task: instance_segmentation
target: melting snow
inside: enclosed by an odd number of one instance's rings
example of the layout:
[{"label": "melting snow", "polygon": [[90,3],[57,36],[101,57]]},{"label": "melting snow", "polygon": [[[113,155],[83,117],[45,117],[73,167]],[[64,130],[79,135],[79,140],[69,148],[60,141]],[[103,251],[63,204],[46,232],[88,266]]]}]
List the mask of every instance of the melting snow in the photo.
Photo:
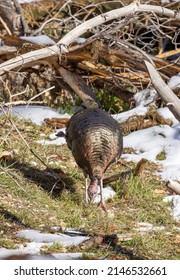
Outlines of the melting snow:
[{"label": "melting snow", "polygon": [[154,226],[150,223],[145,222],[141,222],[139,223],[138,223],[135,229],[135,230],[140,232],[155,231],[160,231],[165,229],[165,227],[163,226]]},{"label": "melting snow", "polygon": [[88,237],[84,236],[69,236],[65,234],[60,233],[58,234],[42,233],[36,230],[21,230],[17,235],[17,237],[23,237],[31,241],[35,242],[40,243],[40,246],[42,246],[42,242],[45,243],[49,244],[50,246],[57,242],[62,244],[64,246],[68,246],[77,245],[88,239]]},{"label": "melting snow", "polygon": [[180,221],[180,195],[171,195],[166,197],[162,200],[165,202],[170,202],[171,204],[172,214],[173,218],[177,221]]},{"label": "melting snow", "polygon": [[[32,255],[32,259],[37,259],[43,249],[44,246],[51,246],[56,243],[59,243],[63,245],[61,246],[67,246],[78,245],[88,239],[90,238],[87,236],[78,235],[78,232],[74,232],[77,234],[73,236],[67,234],[57,233],[59,234],[41,233],[40,231],[34,230],[23,230],[16,234],[17,237],[22,237],[27,239],[31,241],[25,245],[19,245],[21,246],[17,249],[12,249],[0,248],[0,259],[4,259],[9,257],[13,255],[24,255],[28,254]],[[58,253],[50,255],[52,256],[56,259],[61,259],[65,260],[72,259],[78,259],[82,258],[82,254],[80,253]],[[46,257],[50,259],[50,256]],[[42,255],[40,259],[44,258],[42,257]]]},{"label": "melting snow", "polygon": [[[140,159],[145,158],[149,160],[163,165],[164,169],[160,173],[161,177],[166,180],[166,179],[179,180],[180,182],[180,124],[172,127],[166,125],[162,126],[157,126],[138,131],[131,133],[124,137],[124,147],[129,148],[133,148],[136,152],[136,154],[123,154],[123,158],[128,161],[133,161],[138,162]],[[161,160],[157,160],[157,155],[162,152],[166,153],[165,154],[165,159]]]},{"label": "melting snow", "polygon": [[57,129],[56,132],[50,134],[49,137],[50,140],[46,140],[44,139],[35,141],[38,143],[44,145],[59,145],[66,144],[66,141],[64,137],[57,137],[56,134],[61,131],[64,133],[65,133],[65,128],[61,128],[63,129]]},{"label": "melting snow", "polygon": [[[105,187],[104,187],[102,191],[104,201],[108,200],[108,199],[113,197],[114,195],[115,197],[116,192],[109,186]],[[95,203],[99,203],[100,201],[100,195],[96,196],[96,197],[94,201]]]},{"label": "melting snow", "polygon": [[157,97],[158,95],[155,89],[152,89],[148,90],[143,90],[139,92],[134,95],[134,99],[136,103],[136,106],[145,106],[150,104],[154,102],[154,101]]},{"label": "melting snow", "polygon": [[[30,105],[28,106],[17,106],[12,108],[12,114],[17,117],[22,118],[20,119],[30,120],[34,123],[38,125],[44,124],[43,123],[45,118],[70,118],[70,115],[68,114],[63,114],[59,113],[55,110],[46,106],[36,106]],[[0,115],[2,115],[3,114],[0,109]]]},{"label": "melting snow", "polygon": [[140,115],[145,115],[148,111],[148,107],[145,107],[141,105],[137,106],[136,108],[134,108],[131,110],[124,112],[123,112],[119,114],[114,114],[113,116],[117,121],[121,123],[121,122],[125,122],[129,117]]},{"label": "melting snow", "polygon": [[180,72],[179,74],[171,77],[168,83],[168,86],[173,89],[173,88],[178,87],[176,88],[180,88]]},{"label": "melting snow", "polygon": [[52,45],[56,44],[56,42],[46,35],[39,35],[37,36],[21,36],[20,38],[34,44],[41,45]]}]

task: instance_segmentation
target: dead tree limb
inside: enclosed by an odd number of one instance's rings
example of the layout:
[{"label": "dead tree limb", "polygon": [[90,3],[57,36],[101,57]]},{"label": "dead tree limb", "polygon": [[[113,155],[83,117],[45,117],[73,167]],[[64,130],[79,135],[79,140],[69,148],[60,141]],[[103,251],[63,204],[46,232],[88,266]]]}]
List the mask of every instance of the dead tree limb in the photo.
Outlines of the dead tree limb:
[{"label": "dead tree limb", "polygon": [[180,100],[173,92],[163,80],[160,75],[157,71],[152,64],[147,61],[144,61],[150,76],[152,83],[159,94],[170,110],[178,121],[180,121]]},{"label": "dead tree limb", "polygon": [[81,76],[74,72],[71,72],[66,69],[62,67],[58,67],[60,68],[58,69],[63,79],[72,89],[83,101],[85,106],[88,108],[90,104],[89,105],[89,101],[95,101],[99,107],[101,106],[95,94],[91,89],[84,81],[81,77]]},{"label": "dead tree limb", "polygon": [[106,185],[113,182],[121,179],[130,177],[131,173],[132,175],[133,170],[129,170],[125,171],[122,171],[122,172],[111,176],[106,178],[104,178],[103,183],[104,181],[104,185]]},{"label": "dead tree limb", "polygon": [[68,52],[67,47],[76,39],[87,31],[99,25],[112,20],[140,12],[153,12],[165,16],[175,19],[180,22],[180,14],[176,12],[166,8],[158,6],[152,5],[139,4],[136,2],[134,2],[129,5],[122,8],[116,9],[103,14],[97,16],[83,23],[76,27],[63,37],[56,45],[49,47],[43,48],[39,50],[33,51],[9,60],[1,64],[0,65],[0,76],[6,72],[16,68],[22,68],[34,60],[38,65],[38,60],[47,58],[56,55],[58,55],[63,52]]},{"label": "dead tree limb", "polygon": [[169,179],[166,185],[168,189],[172,192],[172,191],[179,195],[180,195],[180,184],[179,183]]}]

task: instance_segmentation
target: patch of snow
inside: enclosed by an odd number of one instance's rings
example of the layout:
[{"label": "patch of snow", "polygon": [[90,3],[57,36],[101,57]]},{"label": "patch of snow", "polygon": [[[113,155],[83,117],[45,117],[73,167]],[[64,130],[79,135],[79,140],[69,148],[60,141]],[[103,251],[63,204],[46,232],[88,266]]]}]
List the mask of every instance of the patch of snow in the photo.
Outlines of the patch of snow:
[{"label": "patch of snow", "polygon": [[[128,161],[132,161],[137,162],[143,158],[145,158],[156,163],[161,164],[164,168],[160,173],[159,171],[160,176],[164,179],[180,180],[180,124],[172,127],[167,125],[161,126],[157,126],[133,132],[128,135],[124,137],[124,148],[133,148],[136,152],[136,154],[123,154],[121,157]],[[157,155],[161,152],[165,152],[165,159],[161,160],[157,160]]]},{"label": "patch of snow", "polygon": [[[78,245],[85,241],[89,239],[90,238],[86,235],[79,234],[79,232],[78,231],[74,231],[72,235],[72,233],[68,233],[64,234],[60,233],[53,234],[47,233],[41,233],[41,232],[37,230],[33,230],[29,229],[31,230],[25,230],[19,231],[16,235],[18,238],[21,237],[25,238],[31,241],[25,245],[21,245],[16,249],[12,249],[0,248],[0,259],[5,259],[11,256],[22,256],[22,258],[29,259],[44,259],[44,257],[44,255],[41,255],[41,251],[42,251],[44,246],[49,247],[47,246],[51,246],[57,242],[62,244],[62,246],[67,246]],[[81,259],[82,257],[82,253],[58,253],[50,255],[48,255],[45,259],[53,259],[51,258],[64,260]],[[58,230],[58,227],[53,228]]]},{"label": "patch of snow", "polygon": [[29,42],[33,44],[42,45],[52,45],[56,44],[56,42],[46,35],[40,35],[36,36],[21,36],[20,38]]},{"label": "patch of snow", "polygon": [[[102,191],[104,201],[106,201],[111,198],[115,196],[116,192],[109,186],[105,187],[104,187]],[[94,203],[99,203],[100,201],[100,195],[97,195],[93,202]],[[99,189],[100,191],[100,188]]]},{"label": "patch of snow", "polygon": [[[78,233],[78,231],[74,231],[73,235],[69,233],[65,234],[59,233],[54,234],[46,233],[41,233],[40,231],[36,230],[22,230],[17,233],[16,236],[21,238],[22,237],[27,239],[31,241],[25,245],[21,245],[16,249],[12,249],[0,248],[0,259],[5,259],[11,256],[22,256],[22,258],[27,259],[51,259],[66,260],[81,259],[82,257],[82,253],[60,253],[52,254],[47,256],[41,255],[41,251],[42,251],[44,246],[49,247],[47,246],[51,246],[57,242],[62,244],[62,246],[67,246],[78,245],[86,240],[90,239],[87,235],[83,235]],[[59,227],[54,227],[57,231]]]},{"label": "patch of snow", "polygon": [[88,239],[90,239],[86,236],[68,236],[67,234],[57,233],[59,234],[41,233],[40,231],[36,230],[23,230],[19,232],[18,232],[16,236],[18,237],[22,237],[34,242],[42,244],[42,242],[45,243],[49,243],[47,244],[52,245],[57,242],[61,243],[64,246],[68,246],[77,245]]},{"label": "patch of snow", "polygon": [[66,144],[66,141],[64,137],[60,137],[56,136],[57,133],[61,131],[65,133],[65,128],[61,128],[63,129],[59,129],[55,132],[50,134],[49,137],[52,140],[41,139],[43,140],[38,140],[35,142],[43,145],[59,145],[57,146],[64,144]]},{"label": "patch of snow", "polygon": [[22,259],[31,260],[48,260],[52,259],[63,260],[77,260],[82,258],[82,253],[57,253],[45,255],[46,254],[41,254],[41,247],[45,245],[44,243],[40,244],[39,244],[35,242],[31,242],[33,243],[29,243],[25,246],[20,246],[20,248],[16,249],[12,249],[0,248],[0,260],[3,260],[10,257],[14,256],[15,260],[17,257],[15,256],[21,256]]},{"label": "patch of snow", "polygon": [[144,222],[139,222],[141,223],[138,223],[136,228],[133,229],[140,232],[153,231],[160,231],[165,229],[165,227],[163,226],[153,226],[153,224]]},{"label": "patch of snow", "polygon": [[155,89],[151,89],[149,90],[143,90],[135,94],[133,98],[134,98],[136,105],[137,106],[146,106],[153,103],[155,99],[156,99],[158,95]]},{"label": "patch of snow", "polygon": [[[180,72],[179,74],[171,77],[168,83],[168,86],[173,89],[174,88],[180,88]],[[179,0],[178,1],[180,2]]]},{"label": "patch of snow", "polygon": [[172,201],[172,205],[171,206],[173,213],[173,218],[178,221],[180,221],[180,195],[175,195]]},{"label": "patch of snow", "polygon": [[169,165],[163,168],[163,170],[159,172],[161,176],[162,179],[167,181],[167,180],[171,179],[175,181],[180,181],[180,164],[178,165]]},{"label": "patch of snow", "polygon": [[[68,114],[63,114],[59,113],[55,110],[46,106],[36,106],[31,105],[27,106],[18,106],[12,107],[11,113],[15,116],[26,120],[30,120],[34,123],[40,125],[43,123],[45,118],[70,118],[70,115]],[[3,113],[0,109],[0,116],[4,114]]]},{"label": "patch of snow", "polygon": [[59,131],[61,131],[65,133],[65,129],[66,128],[62,129],[56,132],[49,134],[49,138],[50,140],[54,140],[58,138],[56,135]]},{"label": "patch of snow", "polygon": [[87,40],[88,39],[81,37],[79,37],[75,39],[75,43],[76,42],[80,44],[82,44],[86,42]]},{"label": "patch of snow", "polygon": [[0,248],[0,259],[4,259],[10,256],[15,255],[33,254],[38,254],[40,252],[40,248],[44,245],[44,243],[40,243],[32,242],[33,243],[29,243],[25,246],[21,246],[21,248],[16,249],[12,249]]},{"label": "patch of snow", "polygon": [[172,201],[174,197],[174,195],[169,195],[163,198],[163,202],[167,203],[172,202]]},{"label": "patch of snow", "polygon": [[171,206],[172,214],[173,218],[177,221],[180,221],[180,195],[171,195],[166,197],[162,200],[165,202],[171,202]]},{"label": "patch of snow", "polygon": [[176,226],[174,226],[173,229],[177,231],[180,231],[180,228]]},{"label": "patch of snow", "polygon": [[169,109],[168,107],[163,107],[165,108],[160,108],[156,110],[158,111],[159,115],[166,119],[171,119],[173,121],[173,125],[175,125],[179,123],[178,120],[177,120]]},{"label": "patch of snow", "polygon": [[52,231],[50,232],[56,232],[60,230],[60,226],[54,226],[53,227],[52,226],[50,230]]},{"label": "patch of snow", "polygon": [[129,117],[135,116],[144,115],[148,112],[148,107],[146,107],[139,105],[141,106],[136,106],[138,107],[134,108],[131,110],[117,114],[114,114],[113,117],[114,118],[119,122],[121,123],[126,121]]}]

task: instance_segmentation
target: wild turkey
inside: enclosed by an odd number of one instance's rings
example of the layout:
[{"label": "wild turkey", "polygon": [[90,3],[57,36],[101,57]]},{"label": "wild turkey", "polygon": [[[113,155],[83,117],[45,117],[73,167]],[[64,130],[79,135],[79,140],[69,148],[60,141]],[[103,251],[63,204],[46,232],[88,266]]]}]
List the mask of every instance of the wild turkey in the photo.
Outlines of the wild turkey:
[{"label": "wild turkey", "polygon": [[[88,109],[84,109],[76,113],[71,117],[66,126],[66,138],[67,144],[73,155],[79,167],[82,168],[85,177],[86,193],[86,202],[93,202],[99,193],[99,185],[100,187],[100,203],[104,209],[104,204],[102,192],[103,184],[103,177],[104,173],[111,163],[118,160],[122,153],[123,141],[121,131],[118,122],[114,119],[106,112],[100,109],[94,109],[90,108]],[[90,179],[90,184],[88,187],[88,176]]]}]

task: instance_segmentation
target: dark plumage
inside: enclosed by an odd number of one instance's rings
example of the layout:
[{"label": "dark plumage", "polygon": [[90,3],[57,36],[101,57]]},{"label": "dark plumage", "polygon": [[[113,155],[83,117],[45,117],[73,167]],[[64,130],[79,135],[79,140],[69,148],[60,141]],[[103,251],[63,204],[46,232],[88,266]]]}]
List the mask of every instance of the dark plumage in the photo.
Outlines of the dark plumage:
[{"label": "dark plumage", "polygon": [[[86,201],[93,202],[95,198],[99,193],[99,189],[98,184],[100,187],[100,195],[101,199],[100,203],[104,205],[102,193],[103,183],[103,177],[104,173],[110,164],[117,160],[121,156],[123,145],[123,141],[122,136],[118,122],[114,119],[106,112],[100,109],[93,109],[85,109],[78,112],[73,115],[68,122],[66,128],[66,138],[67,144],[73,155],[79,167],[82,168],[84,175],[86,179]],[[88,176],[90,179],[90,184],[88,187]]]}]

